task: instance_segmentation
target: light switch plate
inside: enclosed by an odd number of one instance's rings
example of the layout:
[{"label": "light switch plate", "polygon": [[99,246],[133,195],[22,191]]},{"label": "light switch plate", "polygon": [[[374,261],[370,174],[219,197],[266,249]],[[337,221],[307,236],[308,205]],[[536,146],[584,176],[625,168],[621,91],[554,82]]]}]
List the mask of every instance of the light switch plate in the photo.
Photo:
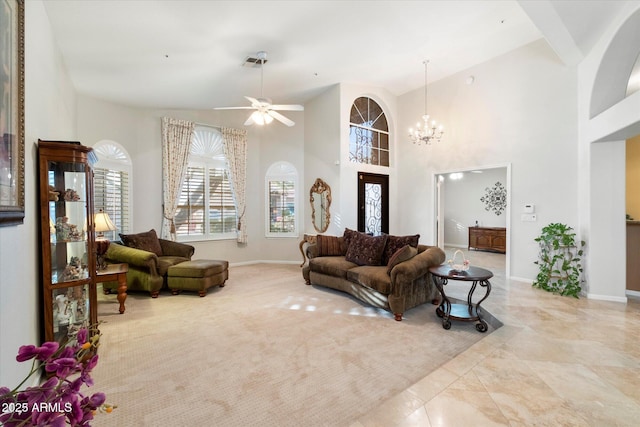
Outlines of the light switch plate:
[{"label": "light switch plate", "polygon": [[537,220],[536,214],[522,214],[521,217],[521,221],[526,222],[536,222]]}]

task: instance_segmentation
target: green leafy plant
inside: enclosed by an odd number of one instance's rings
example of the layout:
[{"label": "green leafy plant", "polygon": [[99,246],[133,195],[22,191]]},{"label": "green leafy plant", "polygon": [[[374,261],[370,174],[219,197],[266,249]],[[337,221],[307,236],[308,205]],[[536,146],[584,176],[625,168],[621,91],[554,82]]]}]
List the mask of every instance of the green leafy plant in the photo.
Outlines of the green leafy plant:
[{"label": "green leafy plant", "polygon": [[581,291],[582,274],[583,270],[581,262],[585,241],[576,242],[576,235],[572,228],[565,224],[557,223],[551,223],[542,229],[541,235],[534,239],[540,245],[539,260],[533,262],[539,266],[539,272],[536,279],[532,285],[538,288],[565,296],[571,296],[578,298]]}]

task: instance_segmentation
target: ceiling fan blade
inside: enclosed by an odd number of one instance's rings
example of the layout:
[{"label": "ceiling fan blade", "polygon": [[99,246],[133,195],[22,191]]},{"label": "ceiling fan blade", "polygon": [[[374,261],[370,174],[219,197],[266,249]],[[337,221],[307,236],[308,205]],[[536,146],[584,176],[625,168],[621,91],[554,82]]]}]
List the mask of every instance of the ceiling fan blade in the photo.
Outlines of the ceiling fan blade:
[{"label": "ceiling fan blade", "polygon": [[255,108],[256,107],[263,105],[263,102],[262,102],[258,99],[252,97],[246,96],[244,97],[251,102],[253,107]]},{"label": "ceiling fan blade", "polygon": [[254,107],[250,106],[244,106],[242,107],[216,107],[212,109],[217,110],[232,110],[249,109],[254,109]]},{"label": "ceiling fan blade", "polygon": [[294,122],[281,114],[275,111],[271,110],[270,109],[267,113],[272,117],[284,124],[290,127],[295,125],[295,122]]},{"label": "ceiling fan blade", "polygon": [[293,105],[272,105],[271,104],[270,109],[274,110],[287,111],[304,111],[304,107],[305,106],[292,104]]}]

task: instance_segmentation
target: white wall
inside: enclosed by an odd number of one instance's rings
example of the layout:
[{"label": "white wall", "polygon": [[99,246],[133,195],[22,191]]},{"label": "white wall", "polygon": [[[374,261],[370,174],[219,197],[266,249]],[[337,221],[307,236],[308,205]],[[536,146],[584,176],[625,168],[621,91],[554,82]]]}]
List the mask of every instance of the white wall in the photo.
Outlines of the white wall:
[{"label": "white wall", "polygon": [[304,232],[313,235],[317,233],[311,221],[311,208],[309,200],[309,190],[317,178],[321,178],[332,188],[332,202],[330,208],[330,224],[325,234],[342,235],[342,209],[340,195],[341,184],[340,177],[340,120],[341,114],[340,103],[340,85],[335,85],[305,104],[304,166],[303,202]]},{"label": "white wall", "polygon": [[[433,193],[434,183],[432,174],[443,171],[470,170],[486,165],[511,164],[511,204],[510,244],[511,276],[531,280],[536,277],[537,246],[533,240],[544,225],[553,222],[563,222],[577,228],[577,104],[577,71],[563,65],[544,41],[540,40],[452,76],[429,85],[429,114],[445,126],[445,134],[441,142],[430,146],[415,146],[406,139],[400,139],[398,170],[400,186],[399,198],[404,210],[411,213],[403,223],[404,232],[419,232],[425,239],[434,235]],[[400,131],[409,129],[423,113],[424,94],[422,88],[398,97],[398,121]],[[520,222],[522,206],[528,203],[536,204],[537,222]],[[469,86],[465,82],[470,75],[475,76],[475,83]]]},{"label": "white wall", "polygon": [[640,3],[626,3],[621,13],[610,25],[606,32],[579,66],[579,95],[578,99],[579,115],[579,196],[580,230],[582,237],[587,243],[586,263],[587,295],[591,298],[626,302],[626,268],[612,268],[626,258],[625,247],[626,235],[624,190],[625,186],[625,155],[624,140],[640,133],[640,92],[624,97],[632,65],[640,52]]},{"label": "white wall", "polygon": [[467,171],[458,174],[454,180],[450,174],[443,174],[444,180],[441,185],[444,220],[444,241],[447,246],[468,248],[468,228],[475,225],[477,220],[478,226],[489,227],[506,227],[506,208],[499,216],[492,210],[485,210],[485,204],[480,199],[486,195],[486,188],[494,189],[495,183],[499,182],[507,189],[507,168],[483,169],[477,173]]},{"label": "white wall", "polygon": [[18,364],[15,359],[20,345],[31,344],[38,345],[42,341],[39,332],[41,304],[39,265],[39,209],[37,193],[37,155],[36,144],[38,139],[75,140],[75,94],[52,35],[48,19],[41,1],[25,1],[25,188],[25,218],[23,226],[0,227],[0,385],[12,387],[17,385],[26,376],[31,363]]},{"label": "white wall", "polygon": [[154,228],[160,234],[162,219],[162,178],[161,117],[166,116],[217,126],[225,126],[248,130],[247,167],[247,219],[249,239],[247,245],[240,245],[234,240],[191,242],[196,249],[194,258],[225,259],[232,263],[239,263],[263,260],[268,261],[293,261],[300,258],[298,243],[302,235],[306,218],[304,209],[300,214],[299,236],[283,238],[265,238],[265,174],[269,166],[275,162],[283,160],[290,162],[297,168],[301,184],[299,206],[304,205],[308,188],[302,185],[304,174],[304,113],[288,111],[287,116],[296,122],[296,126],[288,127],[276,122],[264,127],[257,126],[247,127],[243,125],[248,113],[244,111],[186,110],[158,110],[133,108],[107,102],[84,96],[78,96],[78,136],[85,145],[93,145],[100,140],[107,139],[120,143],[131,155],[133,164],[133,232],[140,232]]}]

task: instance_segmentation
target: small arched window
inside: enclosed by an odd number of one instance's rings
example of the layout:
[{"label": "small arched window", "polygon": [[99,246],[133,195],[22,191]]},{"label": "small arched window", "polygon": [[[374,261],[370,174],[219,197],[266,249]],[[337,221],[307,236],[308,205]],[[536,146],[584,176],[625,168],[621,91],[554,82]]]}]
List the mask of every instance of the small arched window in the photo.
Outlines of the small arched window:
[{"label": "small arched window", "polygon": [[298,222],[297,218],[298,194],[298,174],[296,169],[290,162],[280,161],[271,165],[267,171],[265,179],[266,195],[266,237],[297,237]]},{"label": "small arched window", "polygon": [[129,154],[121,145],[113,141],[104,140],[97,143],[93,147],[98,159],[94,169],[94,208],[96,212],[101,209],[108,214],[117,229],[112,236],[107,235],[108,238],[115,239],[115,233],[129,233],[131,229],[131,186],[132,164]]},{"label": "small arched window", "polygon": [[351,162],[383,166],[389,166],[390,151],[389,140],[389,130],[386,116],[379,104],[370,98],[366,97],[359,97],[353,103],[350,114],[350,129],[349,158]]}]

